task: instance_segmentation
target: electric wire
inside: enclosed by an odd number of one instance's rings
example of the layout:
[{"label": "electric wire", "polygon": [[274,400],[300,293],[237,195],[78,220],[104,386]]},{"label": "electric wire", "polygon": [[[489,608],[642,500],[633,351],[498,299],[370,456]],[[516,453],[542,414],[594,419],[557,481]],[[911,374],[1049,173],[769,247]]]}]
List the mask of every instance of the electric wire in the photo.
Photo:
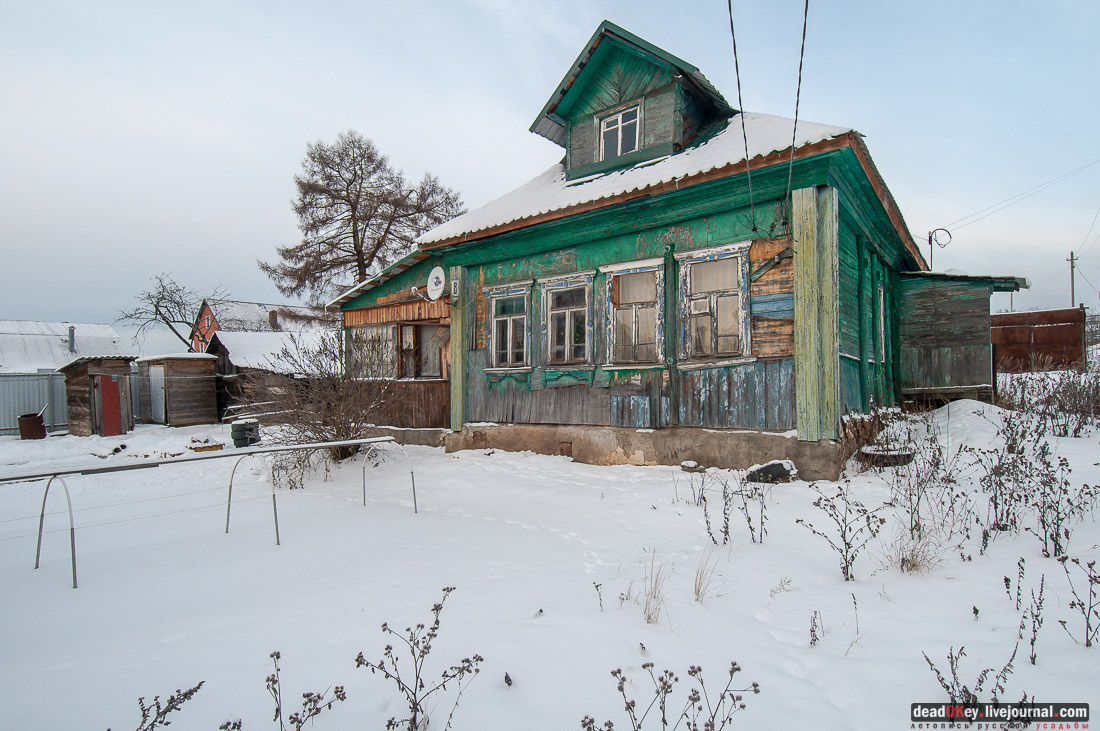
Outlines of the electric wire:
[{"label": "electric wire", "polygon": [[738,100],[738,112],[740,117],[745,153],[745,160],[750,209],[752,220],[752,232],[758,231],[756,220],[752,185],[751,166],[745,123],[744,108],[742,97],[740,73],[732,6],[732,0],[727,0],[727,5],[735,66]]},{"label": "electric wire", "polygon": [[1100,290],[1098,290],[1096,286],[1092,284],[1092,283],[1078,268],[1077,272],[1086,283],[1096,292],[1100,295]]},{"label": "electric wire", "polygon": [[1100,157],[1077,168],[1031,188],[971,214],[962,217],[943,226],[948,229],[959,229],[975,223],[1040,192],[1054,185],[1078,174],[1100,162]]},{"label": "electric wire", "polygon": [[793,166],[797,133],[797,127],[799,115],[800,95],[808,18],[808,8],[809,0],[805,0],[802,35],[796,92],[796,100],[793,124],[787,187],[784,201],[789,207],[793,177]]},{"label": "electric wire", "polygon": [[[106,526],[138,521],[141,520],[209,509],[226,507],[224,502],[218,504],[199,506],[115,520],[89,524],[83,524],[79,526],[80,531],[89,528]],[[267,493],[253,497],[241,498],[234,501],[234,505],[241,503],[268,498]],[[24,538],[37,537],[37,533],[0,537],[0,541],[4,541]],[[44,534],[50,533],[69,532],[70,527],[63,527],[43,531]]]}]

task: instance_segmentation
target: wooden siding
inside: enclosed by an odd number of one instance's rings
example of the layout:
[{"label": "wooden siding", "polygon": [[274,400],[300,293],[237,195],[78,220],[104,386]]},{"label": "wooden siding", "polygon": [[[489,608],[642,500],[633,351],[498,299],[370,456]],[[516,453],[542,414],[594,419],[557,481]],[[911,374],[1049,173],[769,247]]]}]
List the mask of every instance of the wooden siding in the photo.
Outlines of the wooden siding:
[{"label": "wooden siding", "polygon": [[[750,284],[751,335],[752,353],[760,357],[791,357],[794,353],[794,256],[782,259]],[[754,271],[791,246],[791,239],[755,240],[749,250],[750,271]]]},{"label": "wooden siding", "polygon": [[914,393],[973,386],[993,386],[989,305],[991,286],[984,282],[958,282],[901,276],[900,337],[901,355],[900,362],[902,393]]},{"label": "wooden siding", "polygon": [[992,338],[997,360],[997,370],[1007,372],[1024,372],[1054,367],[1067,367],[1083,363],[1086,355],[1085,340],[1085,311],[1083,306],[1078,308],[1025,312],[995,314],[991,316]]},{"label": "wooden siding", "polygon": [[467,420],[478,422],[610,425],[610,394],[608,388],[592,388],[583,384],[531,390],[531,372],[519,371],[512,373],[484,373],[487,363],[488,353],[484,349],[467,353]]},{"label": "wooden siding", "polygon": [[[208,360],[186,359],[165,359],[165,373],[166,424],[176,427],[203,424],[217,423],[217,402],[215,376],[216,361],[212,359]],[[157,360],[154,365],[162,362]]]},{"label": "wooden siding", "polygon": [[450,312],[449,305],[445,298],[432,302],[419,299],[369,308],[346,310],[343,314],[345,327],[351,327],[412,321],[431,320],[448,321]]},{"label": "wooden siding", "polygon": [[679,373],[679,423],[685,426],[771,430],[788,430],[794,428],[794,364],[792,359],[760,360],[750,364],[686,371]]},{"label": "wooden siding", "polygon": [[398,380],[391,383],[390,390],[376,415],[370,416],[381,425],[402,428],[447,428],[450,423],[450,382],[443,380]]},{"label": "wooden siding", "polygon": [[796,421],[799,439],[814,441],[824,438],[837,439],[839,428],[838,278],[838,203],[836,189],[825,186],[799,189],[793,192],[793,237],[795,242],[794,271],[795,373]]}]

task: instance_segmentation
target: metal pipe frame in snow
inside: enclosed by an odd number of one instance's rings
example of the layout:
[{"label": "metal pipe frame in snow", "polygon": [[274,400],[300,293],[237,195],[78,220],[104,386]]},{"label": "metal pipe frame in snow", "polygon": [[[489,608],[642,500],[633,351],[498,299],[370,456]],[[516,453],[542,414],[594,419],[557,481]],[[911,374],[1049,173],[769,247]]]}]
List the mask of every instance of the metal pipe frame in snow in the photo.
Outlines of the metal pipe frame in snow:
[{"label": "metal pipe frame in snow", "polygon": [[[415,489],[415,478],[412,465],[411,460],[401,444],[394,442],[394,445],[398,447],[406,458],[410,471],[410,477],[414,510],[414,514],[418,513],[417,500]],[[371,452],[381,444],[374,444],[366,452],[363,466],[362,491],[363,506],[366,506],[366,470]]]},{"label": "metal pipe frame in snow", "polygon": [[47,482],[43,497],[37,541],[36,559],[34,568],[39,569],[44,522],[45,508],[50,486],[55,479],[60,481],[64,489],[67,503],[70,522],[70,534],[73,586],[74,590],[78,587],[77,578],[75,539],[75,525],[70,493],[64,480],[58,475],[53,475]]}]

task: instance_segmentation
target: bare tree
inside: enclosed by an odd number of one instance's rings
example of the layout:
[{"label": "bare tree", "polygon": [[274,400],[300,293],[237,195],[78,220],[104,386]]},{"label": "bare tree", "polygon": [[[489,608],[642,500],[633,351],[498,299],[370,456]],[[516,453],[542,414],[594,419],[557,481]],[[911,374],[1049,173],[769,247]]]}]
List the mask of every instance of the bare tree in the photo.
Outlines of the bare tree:
[{"label": "bare tree", "polygon": [[[125,322],[137,325],[135,340],[143,336],[147,330],[161,326],[167,327],[191,351],[190,331],[196,320],[203,298],[196,291],[177,283],[168,273],[160,273],[152,278],[153,284],[147,289],[139,293],[136,298],[138,302],[133,308],[121,311],[117,322]],[[216,288],[208,294],[208,298],[218,298],[226,295],[220,288]]]},{"label": "bare tree", "polygon": [[[273,369],[284,375],[264,374],[253,391],[255,401],[267,404],[266,408],[281,424],[280,439],[290,444],[301,444],[350,440],[365,437],[380,415],[391,393],[392,379],[377,377],[357,377],[362,373],[383,370],[382,362],[392,357],[392,352],[381,339],[368,339],[357,343],[357,368],[364,369],[350,374],[345,367],[340,331],[326,331],[321,333],[288,335],[290,341],[272,360]],[[340,447],[329,450],[334,461],[344,459],[358,452],[357,447]]]},{"label": "bare tree", "polygon": [[277,248],[278,263],[257,262],[285,296],[308,297],[315,302],[324,301],[410,252],[418,235],[463,212],[460,196],[428,173],[416,185],[409,184],[370,140],[353,131],[342,133],[332,145],[321,141],[308,145],[300,174],[294,177],[298,195],[293,204],[302,238],[297,245]]}]

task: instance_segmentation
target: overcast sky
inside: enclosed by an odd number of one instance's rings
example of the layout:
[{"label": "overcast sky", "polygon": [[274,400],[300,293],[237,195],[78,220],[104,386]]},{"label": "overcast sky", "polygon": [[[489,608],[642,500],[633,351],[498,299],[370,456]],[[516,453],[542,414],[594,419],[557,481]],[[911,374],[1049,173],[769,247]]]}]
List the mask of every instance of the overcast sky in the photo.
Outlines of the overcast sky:
[{"label": "overcast sky", "polygon": [[[239,300],[283,300],[255,263],[299,238],[290,204],[305,145],[353,129],[372,139],[411,178],[430,170],[474,208],[521,184],[561,158],[563,150],[527,129],[595,28],[605,17],[697,66],[736,108],[737,90],[725,2],[451,0],[410,2],[0,2],[4,43],[0,44],[0,293],[0,318],[112,322],[159,271],[201,291],[220,284]],[[918,242],[937,226],[952,229],[952,243],[934,253],[934,269],[1029,276],[1033,290],[1016,296],[1015,308],[1069,306],[1069,251],[1082,255],[1077,300],[1097,305],[1100,260],[1100,163],[964,227],[954,222],[1100,159],[1100,101],[1096,78],[1100,63],[1100,2],[1066,2],[851,2],[811,0],[800,118],[859,129]],[[802,13],[802,0],[735,1],[744,109],[793,117]],[[1007,295],[998,295],[993,307],[1008,307]]]}]

